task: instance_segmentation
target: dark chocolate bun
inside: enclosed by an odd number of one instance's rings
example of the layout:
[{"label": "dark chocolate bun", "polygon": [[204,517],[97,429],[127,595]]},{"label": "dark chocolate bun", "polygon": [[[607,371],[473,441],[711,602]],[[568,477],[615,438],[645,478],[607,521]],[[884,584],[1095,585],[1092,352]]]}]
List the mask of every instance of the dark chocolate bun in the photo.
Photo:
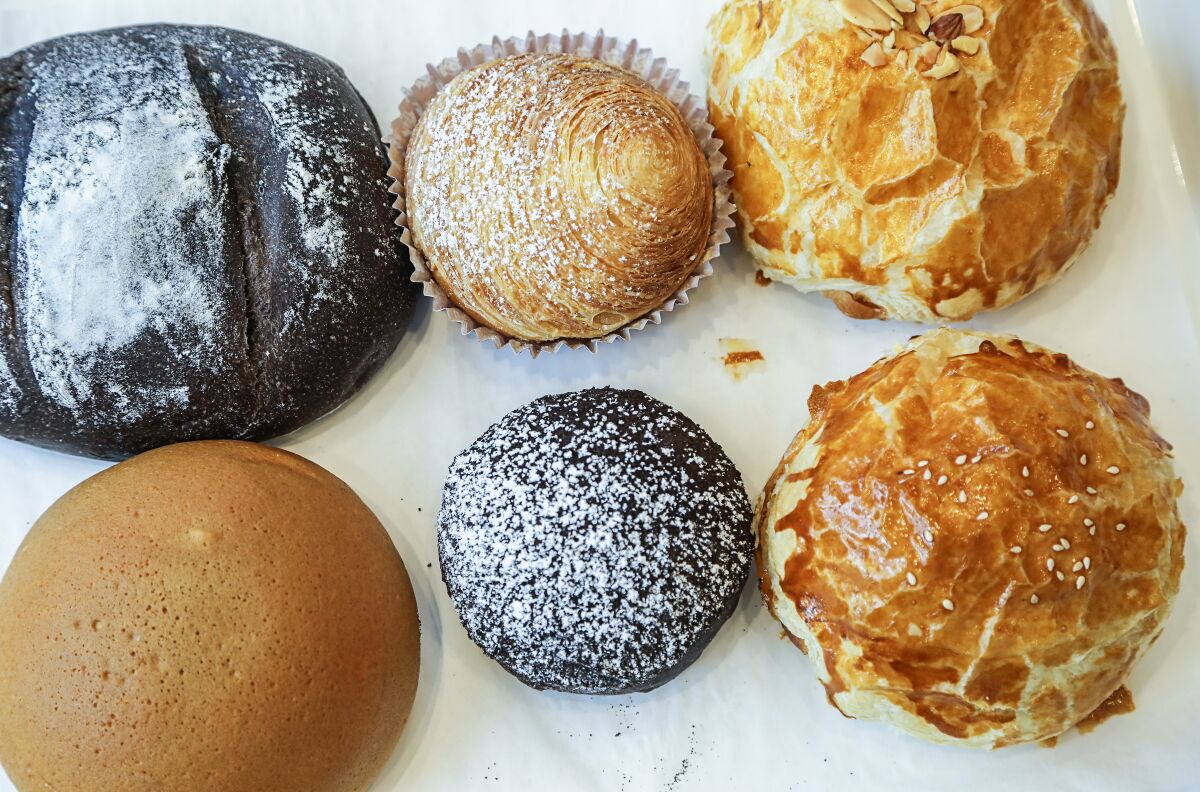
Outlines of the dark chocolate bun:
[{"label": "dark chocolate bun", "polygon": [[267,438],[291,431],[337,408],[363,384],[393,350],[406,326],[413,301],[407,260],[389,209],[384,152],[375,118],[339,68],[320,57],[268,39],[220,28],[153,25],[74,35],[51,40],[0,59],[0,434],[29,443],[112,459],[176,441],[209,438]]},{"label": "dark chocolate bun", "polygon": [[698,425],[674,409],[638,391],[601,388],[544,397],[508,414],[452,461],[438,518],[439,555],[446,588],[470,637],[491,657],[530,687],[591,694],[619,694],[651,690],[675,677],[694,661],[732,613],[748,575],[753,546],[750,505],[739,473],[725,453]]}]

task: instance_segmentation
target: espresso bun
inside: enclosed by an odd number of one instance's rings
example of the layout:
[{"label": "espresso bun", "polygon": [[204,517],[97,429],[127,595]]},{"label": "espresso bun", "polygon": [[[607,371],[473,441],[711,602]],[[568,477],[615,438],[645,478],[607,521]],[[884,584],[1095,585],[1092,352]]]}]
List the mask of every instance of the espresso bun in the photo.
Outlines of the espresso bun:
[{"label": "espresso bun", "polygon": [[889,5],[889,0],[732,0],[709,22],[706,47],[711,63],[709,111],[729,161],[744,242],[766,276],[805,291],[823,291],[848,316],[930,322],[960,320],[1013,303],[1059,277],[1089,243],[1118,181],[1124,108],[1113,42],[1086,0],[980,0],[970,5],[922,0]]},{"label": "espresso bun", "polygon": [[1150,428],[1148,403],[1118,380],[1101,377],[1054,353],[1012,338],[940,329],[913,340],[904,350],[846,381],[815,388],[810,399],[811,423],[797,435],[768,483],[756,516],[761,589],[770,610],[812,662],[832,704],[847,716],[878,720],[930,741],[994,748],[1052,738],[1084,719],[1114,693],[1159,634],[1179,590],[1186,535],[1175,504],[1182,487],[1173,471],[1169,445]]},{"label": "espresso bun", "polygon": [[0,759],[20,792],[297,792],[362,792],[388,760],[408,717],[419,674],[419,624],[414,595],[403,563],[381,523],[347,486],[317,465],[284,451],[242,442],[216,441],[174,445],[144,454],[90,478],[63,496],[33,526],[0,584]]}]

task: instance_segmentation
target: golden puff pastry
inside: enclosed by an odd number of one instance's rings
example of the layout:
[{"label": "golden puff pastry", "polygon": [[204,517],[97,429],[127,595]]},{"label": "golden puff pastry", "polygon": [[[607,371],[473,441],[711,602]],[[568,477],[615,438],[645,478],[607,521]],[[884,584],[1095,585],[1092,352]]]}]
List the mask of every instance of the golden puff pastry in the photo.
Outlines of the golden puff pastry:
[{"label": "golden puff pastry", "polygon": [[732,0],[708,23],[706,48],[711,61],[710,114],[730,160],[744,241],[765,275],[805,291],[823,291],[849,316],[931,322],[966,320],[978,312],[1007,306],[1057,278],[1088,244],[1118,181],[1124,109],[1114,48],[1105,27],[1085,0],[979,0],[971,5],[920,0]]},{"label": "golden puff pastry", "polygon": [[795,438],[767,485],[756,515],[761,590],[766,603],[813,665],[831,703],[847,716],[878,720],[930,741],[991,748],[1051,738],[1083,720],[1118,690],[1134,665],[1160,633],[1179,589],[1186,535],[1175,504],[1182,487],[1173,471],[1169,445],[1150,428],[1148,402],[1115,379],[1107,379],[1074,365],[1067,357],[1006,337],[941,329],[916,338],[902,351],[848,380],[814,388],[810,400],[811,422]]},{"label": "golden puff pastry", "polygon": [[503,58],[463,72],[433,99],[419,122],[405,154],[404,187],[414,245],[424,254],[433,277],[450,300],[476,321],[513,338],[534,342],[603,337],[649,313],[675,293],[703,260],[714,209],[713,189],[708,163],[685,119],[671,101],[632,73],[596,60],[558,53],[532,53]]}]

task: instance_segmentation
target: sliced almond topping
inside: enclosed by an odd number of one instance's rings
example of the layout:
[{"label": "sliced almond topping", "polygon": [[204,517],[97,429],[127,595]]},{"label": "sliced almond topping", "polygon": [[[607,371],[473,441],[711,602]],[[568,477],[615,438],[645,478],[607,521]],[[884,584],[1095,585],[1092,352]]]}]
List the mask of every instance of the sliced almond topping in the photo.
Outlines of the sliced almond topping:
[{"label": "sliced almond topping", "polygon": [[901,14],[890,0],[872,0],[872,2],[892,20],[898,23],[903,23],[903,18]]},{"label": "sliced almond topping", "polygon": [[973,34],[982,28],[984,24],[985,18],[983,10],[979,7],[974,5],[960,5],[945,10],[942,15],[959,14],[962,16],[964,27],[963,33],[968,34]]},{"label": "sliced almond topping", "polygon": [[887,65],[889,61],[887,56],[879,42],[874,42],[860,55],[861,59],[872,67],[877,68]]},{"label": "sliced almond topping", "polygon": [[961,14],[948,12],[940,15],[933,21],[928,30],[928,35],[940,43],[951,41],[965,32],[965,25]]},{"label": "sliced almond topping", "polygon": [[891,30],[891,18],[872,0],[834,0],[834,5],[844,18],[850,23],[869,30],[886,31]]},{"label": "sliced almond topping", "polygon": [[[904,49],[900,49],[895,55],[894,62],[902,69],[907,67],[908,63],[908,51]],[[939,478],[939,483],[941,478],[945,478],[945,475]]]},{"label": "sliced almond topping", "polygon": [[895,50],[896,46],[896,31],[892,31],[882,40],[882,46],[885,52],[890,52]]},{"label": "sliced almond topping", "polygon": [[960,69],[960,63],[957,57],[947,49],[943,49],[933,67],[924,72],[923,75],[934,79],[942,79],[956,74]]},{"label": "sliced almond topping", "polygon": [[898,11],[906,14],[914,12],[916,8],[916,3],[912,0],[892,0],[892,3]]},{"label": "sliced almond topping", "polygon": [[[916,56],[922,69],[928,69],[936,62],[939,52],[939,48],[936,42],[932,41],[926,41],[922,46],[915,51]],[[963,458],[965,463],[965,455]]]},{"label": "sliced almond topping", "polygon": [[954,38],[951,43],[952,46],[957,52],[969,55],[973,55],[977,54],[980,48],[980,43],[979,39],[964,35]]},{"label": "sliced almond topping", "polygon": [[916,34],[907,30],[896,31],[896,46],[902,50],[917,49],[928,43],[928,39],[921,35]]},{"label": "sliced almond topping", "polygon": [[931,15],[927,8],[923,5],[919,5],[915,12],[915,23],[918,29],[921,34],[926,34],[930,26],[932,20]]}]

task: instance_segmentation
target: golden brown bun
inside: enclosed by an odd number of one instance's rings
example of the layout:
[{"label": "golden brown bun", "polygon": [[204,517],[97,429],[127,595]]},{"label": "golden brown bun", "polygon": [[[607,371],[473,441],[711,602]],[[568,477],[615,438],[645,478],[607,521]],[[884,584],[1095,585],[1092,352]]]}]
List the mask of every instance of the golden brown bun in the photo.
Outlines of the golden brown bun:
[{"label": "golden brown bun", "polygon": [[1121,384],[1080,368],[1067,358],[1013,339],[941,329],[916,338],[906,349],[847,381],[814,388],[810,401],[811,423],[797,435],[767,485],[756,518],[761,586],[766,603],[814,664],[831,702],[847,716],[880,720],[930,741],[996,747],[1054,737],[1087,716],[1115,691],[1160,632],[1179,588],[1185,536],[1175,501],[1182,487],[1173,473],[1169,445],[1150,428],[1147,401]]},{"label": "golden brown bun", "polygon": [[707,161],[685,119],[670,100],[630,72],[598,61],[569,55],[541,53],[507,57],[461,73],[428,105],[404,155],[406,203],[414,245],[424,254],[433,277],[451,301],[480,323],[517,339],[529,341],[594,338],[610,334],[660,306],[686,282],[706,249],[713,211],[713,189]]},{"label": "golden brown bun", "polygon": [[379,521],[347,486],[317,465],[284,451],[242,442],[195,442],[155,450],[108,469],[66,493],[35,523],[0,585],[0,758],[17,788],[26,792],[351,792],[365,789],[390,755],[410,712],[419,672],[419,624],[413,592],[402,561]]},{"label": "golden brown bun", "polygon": [[[1124,109],[1113,46],[1105,28],[1085,0],[978,0],[984,25],[970,37],[980,45],[976,55],[958,54],[959,72],[940,80],[924,75],[916,57],[897,58],[875,68],[862,59],[870,38],[850,25],[830,0],[732,0],[708,23],[707,52],[712,62],[709,101],[712,120],[729,158],[744,241],[765,274],[805,291],[825,291],[848,315],[930,322],[967,319],[978,312],[1007,306],[1058,277],[1087,245],[1117,184]],[[935,16],[956,2],[929,3]]]}]

